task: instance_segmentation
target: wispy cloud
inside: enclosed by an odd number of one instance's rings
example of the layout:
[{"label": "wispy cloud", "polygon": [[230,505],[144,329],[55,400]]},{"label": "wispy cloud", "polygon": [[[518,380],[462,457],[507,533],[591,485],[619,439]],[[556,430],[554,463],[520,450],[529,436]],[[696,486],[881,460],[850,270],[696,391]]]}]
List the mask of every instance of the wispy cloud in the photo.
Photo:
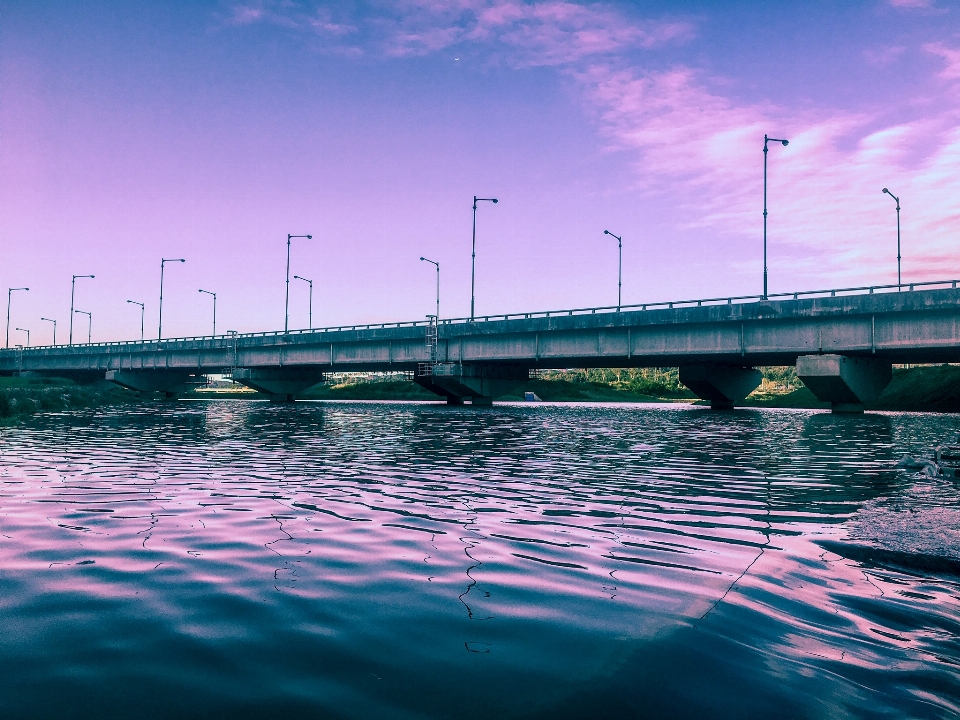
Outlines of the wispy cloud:
[{"label": "wispy cloud", "polygon": [[250,0],[231,6],[224,20],[224,24],[241,26],[264,23],[296,30],[309,30],[323,37],[344,37],[356,32],[358,28],[332,9],[324,6],[307,7],[285,0]]},{"label": "wispy cloud", "polygon": [[943,43],[931,43],[924,46],[924,50],[935,55],[937,55],[944,59],[945,63],[945,68],[940,72],[940,77],[946,80],[960,80],[960,49],[947,48]]},{"label": "wispy cloud", "polygon": [[906,46],[900,45],[873,49],[868,49],[863,52],[863,56],[869,64],[880,67],[886,67],[896,62],[903,54],[907,50]]},{"label": "wispy cloud", "polygon": [[932,0],[889,0],[889,4],[894,7],[903,8],[929,8],[933,6]]},{"label": "wispy cloud", "polygon": [[[956,273],[955,241],[960,215],[960,131],[955,128],[956,113],[875,129],[876,117],[869,113],[808,110],[800,114],[774,105],[739,105],[712,89],[699,73],[687,67],[657,73],[595,65],[577,76],[601,113],[601,126],[617,147],[636,151],[638,183],[648,193],[668,194],[681,203],[691,225],[726,235],[743,235],[745,229],[758,227],[762,194],[762,149],[764,133],[791,139],[789,147],[771,147],[770,197],[778,244],[789,249],[793,270],[837,279],[890,270],[889,256],[876,251],[890,237],[894,207],[880,189],[888,185],[903,198],[904,228],[911,238],[908,267],[915,272],[937,275]],[[933,149],[921,155],[915,151],[919,139],[933,139]]]},{"label": "wispy cloud", "polygon": [[[342,42],[357,43],[357,35],[365,36],[364,47],[385,57],[419,56],[471,46],[490,60],[518,68],[553,67],[574,81],[610,147],[634,155],[638,190],[667,199],[684,212],[687,226],[729,237],[751,237],[758,225],[762,194],[762,139],[765,132],[790,138],[790,146],[771,149],[770,193],[777,243],[789,253],[794,270],[825,280],[888,273],[891,260],[877,248],[889,242],[894,220],[890,199],[880,192],[887,185],[903,199],[904,235],[909,237],[905,268],[922,275],[954,274],[956,233],[960,219],[960,129],[956,129],[960,107],[950,104],[928,118],[884,124],[885,110],[805,109],[801,112],[771,103],[734,101],[722,81],[684,64],[653,71],[642,53],[694,37],[695,23],[629,17],[617,6],[548,0],[542,3],[513,0],[411,0],[362,18],[337,17],[289,3],[237,7],[235,21],[286,23],[334,36],[343,27]],[[960,78],[960,51],[937,42],[922,47],[945,62],[938,79],[947,87]],[[866,53],[866,62],[883,65],[896,61],[908,48],[899,45]],[[920,0],[890,0],[897,7],[931,7]]]},{"label": "wispy cloud", "polygon": [[687,40],[694,35],[691,22],[628,19],[618,10],[602,4],[581,4],[559,0],[529,3],[518,0],[413,0],[376,6],[362,14],[353,12],[348,6],[334,9],[322,4],[299,3],[288,0],[261,0],[232,6],[225,22],[241,26],[259,22],[314,31],[324,36],[341,35],[344,41],[365,43],[369,49],[388,57],[422,56],[457,46],[482,46],[486,57],[517,67],[554,66],[635,49],[652,49],[667,43]]}]

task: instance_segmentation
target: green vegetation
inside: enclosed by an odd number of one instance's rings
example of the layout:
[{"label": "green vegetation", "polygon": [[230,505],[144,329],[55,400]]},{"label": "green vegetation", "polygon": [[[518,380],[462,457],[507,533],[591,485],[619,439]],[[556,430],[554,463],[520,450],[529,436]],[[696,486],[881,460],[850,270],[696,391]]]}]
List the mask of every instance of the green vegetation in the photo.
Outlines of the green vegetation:
[{"label": "green vegetation", "polygon": [[19,418],[41,411],[58,411],[126,402],[136,400],[136,394],[114,385],[108,385],[101,383],[90,385],[79,385],[68,379],[26,376],[22,377],[0,377],[0,424],[8,424]]},{"label": "green vegetation", "polygon": [[[693,394],[680,384],[676,367],[646,369],[604,369],[544,371],[501,400],[522,400],[525,392],[534,392],[541,400],[549,402],[699,402]],[[103,382],[80,386],[67,378],[21,377],[0,377],[0,424],[8,424],[35,412],[64,410],[139,401],[136,393]],[[894,367],[892,382],[879,399],[867,408],[875,410],[933,412],[960,412],[960,365]],[[320,400],[391,400],[440,401],[439,397],[417,385],[407,373],[353,374],[343,373],[306,391],[301,398]],[[762,385],[743,402],[744,406],[765,407],[827,409],[829,405],[818,401],[797,377],[794,367],[770,367],[762,369]],[[185,397],[216,399],[261,399],[261,394],[225,381],[187,393]]]},{"label": "green vegetation", "polygon": [[868,409],[931,412],[960,412],[960,366],[952,365],[940,365],[936,366],[917,366],[906,368],[894,368],[892,381],[876,403],[872,404]]},{"label": "green vegetation", "polygon": [[[950,365],[894,367],[892,381],[877,401],[866,406],[868,410],[935,412],[960,412],[960,366]],[[797,378],[793,368],[787,368],[793,374],[793,381],[783,383],[782,390],[771,392],[762,386],[747,398],[744,405],[753,406],[795,408],[830,408],[829,404],[820,402]]]},{"label": "green vegetation", "polygon": [[[604,400],[616,398],[608,397],[611,390],[617,393],[622,393],[625,402],[627,395],[632,395],[647,401],[685,399],[695,399],[694,395],[679,383],[679,376],[677,368],[628,368],[626,369],[586,369],[545,371],[539,374],[538,380],[532,381],[529,390],[536,392],[542,399],[547,400],[536,388],[541,388],[546,394],[556,396],[564,394],[558,391],[559,387],[567,388],[571,394],[580,396],[592,393],[604,394]],[[562,383],[555,388],[552,383]],[[575,399],[588,399],[585,397],[578,397]],[[569,399],[564,396],[557,399]]]},{"label": "green vegetation", "polygon": [[[522,400],[524,392],[534,392],[541,400],[549,402],[698,402],[695,396],[679,383],[677,368],[646,368],[642,369],[584,369],[544,371],[501,400]],[[943,365],[894,368],[892,382],[877,402],[867,408],[876,410],[946,412],[960,412],[960,366]],[[312,399],[377,400],[386,399],[435,401],[439,398],[397,374],[384,376],[344,374],[325,384],[311,388],[303,397]],[[828,409],[830,404],[820,402],[800,381],[793,366],[762,368],[763,382],[742,404],[749,407],[766,407]]]}]

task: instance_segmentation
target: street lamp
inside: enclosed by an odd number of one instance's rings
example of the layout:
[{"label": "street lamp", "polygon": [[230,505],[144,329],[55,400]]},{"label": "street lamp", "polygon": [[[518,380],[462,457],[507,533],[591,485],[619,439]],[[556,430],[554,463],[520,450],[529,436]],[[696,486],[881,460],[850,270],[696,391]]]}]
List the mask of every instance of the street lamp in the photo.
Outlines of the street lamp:
[{"label": "street lamp", "polygon": [[129,304],[133,304],[138,305],[141,309],[141,342],[145,341],[144,340],[144,318],[145,304],[143,303],[131,300],[125,301]]},{"label": "street lamp", "polygon": [[92,322],[92,312],[90,312],[79,310],[72,311],[77,314],[85,314],[88,318],[88,344],[91,344]]},{"label": "street lamp", "polygon": [[784,146],[788,145],[789,141],[785,139],[770,138],[765,133],[763,150],[764,156],[764,191],[763,196],[764,200],[763,219],[764,226],[763,249],[763,260],[764,264],[763,277],[763,300],[767,299],[768,291],[767,247],[767,164],[768,142],[780,142]]},{"label": "street lamp", "polygon": [[474,320],[475,290],[475,256],[476,234],[476,214],[478,201],[488,201],[494,204],[498,204],[498,199],[494,198],[479,198],[474,195],[473,204],[473,225],[472,248],[471,273],[471,304],[470,319]]},{"label": "street lamp", "polygon": [[216,301],[217,295],[213,292],[201,289],[197,292],[211,295],[213,298],[213,336],[217,335],[216,334]]},{"label": "street lamp", "polygon": [[309,329],[313,330],[312,329],[312,299],[313,281],[309,279],[296,275],[294,275],[294,279],[298,279],[305,282],[309,283]]},{"label": "street lamp", "polygon": [[622,238],[605,229],[604,234],[612,237],[618,240],[618,252],[619,256],[618,269],[618,299],[617,310],[619,313],[621,307],[622,299],[621,295],[622,291]]},{"label": "street lamp", "polygon": [[6,322],[6,334],[5,347],[9,349],[9,332],[10,318],[11,296],[13,291],[29,291],[29,287],[21,287],[19,288],[8,288],[8,298]]},{"label": "street lamp", "polygon": [[30,348],[30,330],[28,329],[21,328],[17,327],[16,330],[25,332],[27,335],[27,339],[26,346]]},{"label": "street lamp", "polygon": [[290,269],[290,254],[291,238],[301,238],[312,239],[312,235],[294,235],[288,234],[287,245],[286,279],[285,321],[284,333],[288,332],[289,316],[289,291]]},{"label": "street lamp", "polygon": [[439,322],[440,315],[439,311],[440,305],[440,267],[438,262],[430,260],[424,257],[420,257],[420,261],[425,261],[432,264],[436,267],[436,313],[437,321]]},{"label": "street lamp", "polygon": [[161,266],[160,288],[159,307],[158,332],[158,343],[162,338],[162,310],[163,290],[164,268],[166,262],[179,262],[184,263],[185,259],[180,258],[178,259],[161,259]]},{"label": "street lamp", "polygon": [[69,325],[70,327],[68,344],[72,344],[73,321],[74,309],[75,280],[79,278],[87,278],[94,279],[95,275],[72,275],[71,294],[71,308]]},{"label": "street lamp", "polygon": [[42,316],[41,320],[51,322],[53,325],[53,345],[56,346],[56,334],[57,320],[43,317]]},{"label": "street lamp", "polygon": [[882,193],[889,194],[896,202],[897,224],[897,248],[898,252],[897,256],[898,272],[898,291],[901,284],[901,248],[900,225],[900,203],[899,198],[891,193],[887,188],[883,188]]}]

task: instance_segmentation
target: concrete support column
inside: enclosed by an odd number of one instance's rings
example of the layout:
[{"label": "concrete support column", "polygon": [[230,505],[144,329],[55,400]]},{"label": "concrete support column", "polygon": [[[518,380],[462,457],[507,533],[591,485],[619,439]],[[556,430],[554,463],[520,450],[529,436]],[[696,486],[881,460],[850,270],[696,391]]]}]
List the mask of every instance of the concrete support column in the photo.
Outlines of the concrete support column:
[{"label": "concrete support column", "polygon": [[462,405],[468,397],[474,406],[492,405],[493,399],[509,393],[527,381],[529,377],[527,367],[509,364],[482,364],[436,363],[422,365],[415,375],[414,380],[427,390],[446,397],[449,405]]},{"label": "concrete support column", "polygon": [[237,368],[231,373],[233,380],[268,396],[271,402],[294,402],[298,394],[324,380],[323,371],[310,367],[295,367]]},{"label": "concrete support column", "polygon": [[748,367],[713,364],[693,364],[679,366],[679,381],[701,398],[710,401],[712,409],[732,409],[735,403],[742,401],[760,384],[762,377],[758,370]]},{"label": "concrete support column", "polygon": [[152,369],[148,370],[112,370],[106,372],[106,379],[119,385],[143,394],[161,393],[165,398],[174,399],[183,392],[203,382],[202,376],[198,375],[187,370],[163,369]]},{"label": "concrete support column", "polygon": [[833,413],[858,413],[864,411],[864,405],[877,399],[892,379],[892,363],[872,358],[828,354],[802,356],[798,358],[796,368],[798,377],[820,401],[831,403]]}]

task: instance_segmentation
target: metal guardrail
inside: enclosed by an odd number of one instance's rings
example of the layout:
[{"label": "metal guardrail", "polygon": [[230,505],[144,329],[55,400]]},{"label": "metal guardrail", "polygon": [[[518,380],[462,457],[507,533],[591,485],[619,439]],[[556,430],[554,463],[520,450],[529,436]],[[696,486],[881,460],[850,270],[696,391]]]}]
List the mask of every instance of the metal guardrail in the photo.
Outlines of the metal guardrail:
[{"label": "metal guardrail", "polygon": [[[605,306],[560,310],[478,316],[474,318],[453,318],[439,320],[440,325],[466,324],[519,319],[544,318],[592,314],[613,313],[723,305],[742,304],[772,300],[798,300],[802,298],[830,297],[913,291],[918,288],[929,289],[956,289],[960,280],[943,280],[909,283],[769,294],[765,297],[761,295],[750,295],[675,301],[670,301],[614,306]],[[240,338],[274,337],[288,335],[303,335],[319,333],[410,327],[428,327],[432,320],[396,322],[333,326],[323,328],[214,335],[194,336],[142,341],[117,341],[101,343],[82,343],[36,346],[32,348],[159,346],[170,343],[183,342],[226,340],[235,348],[234,342]]]}]

